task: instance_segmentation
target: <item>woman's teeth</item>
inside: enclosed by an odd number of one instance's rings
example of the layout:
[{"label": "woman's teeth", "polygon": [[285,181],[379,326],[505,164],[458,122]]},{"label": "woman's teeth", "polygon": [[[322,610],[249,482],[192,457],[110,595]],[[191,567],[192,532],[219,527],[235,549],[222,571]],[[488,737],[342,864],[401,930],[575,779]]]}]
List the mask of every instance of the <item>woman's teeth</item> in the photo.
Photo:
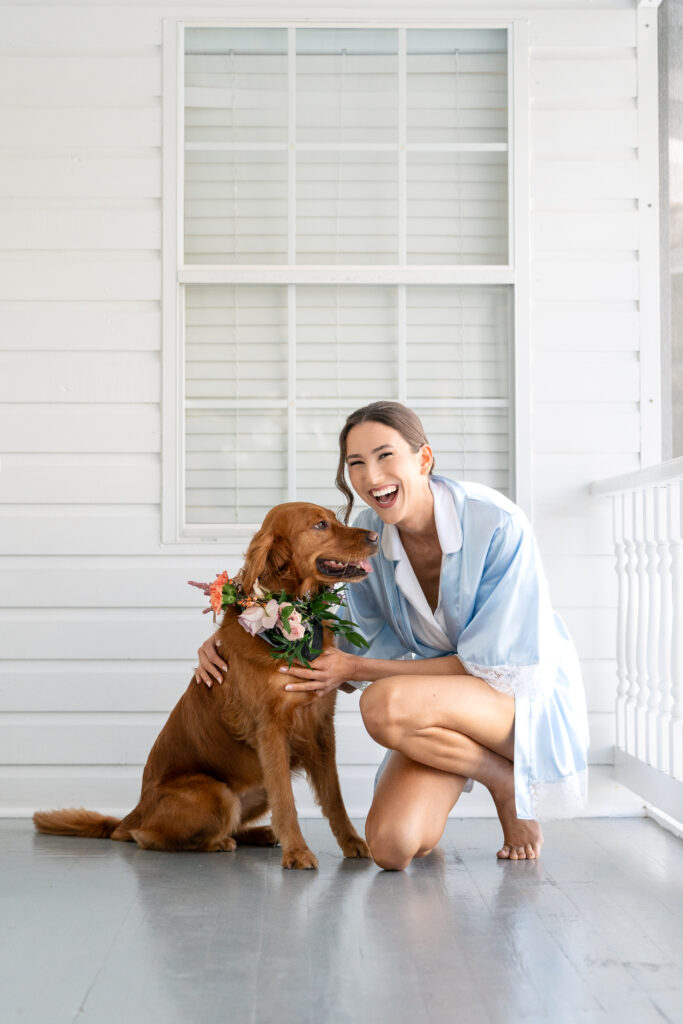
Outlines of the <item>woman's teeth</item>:
[{"label": "woman's teeth", "polygon": [[398,493],[398,485],[389,485],[370,492],[373,498],[380,507],[388,507],[392,505]]}]

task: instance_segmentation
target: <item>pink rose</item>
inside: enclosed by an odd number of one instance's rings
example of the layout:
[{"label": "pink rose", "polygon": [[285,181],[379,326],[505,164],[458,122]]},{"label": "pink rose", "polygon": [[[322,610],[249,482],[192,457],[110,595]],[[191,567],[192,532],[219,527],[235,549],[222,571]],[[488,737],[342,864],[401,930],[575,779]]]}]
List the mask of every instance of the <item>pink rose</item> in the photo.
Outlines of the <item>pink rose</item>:
[{"label": "pink rose", "polygon": [[252,635],[255,635],[262,631],[262,622],[264,615],[264,609],[260,606],[252,606],[245,609],[238,617],[238,621],[243,628]]},{"label": "pink rose", "polygon": [[[291,612],[286,624],[281,619],[278,623],[278,627],[283,634],[290,640],[298,640],[304,637],[305,633],[305,629],[302,623],[300,613],[295,610]],[[287,607],[292,607],[289,605],[281,605],[280,609]]]},{"label": "pink rose", "polygon": [[257,605],[246,608],[238,617],[238,621],[243,628],[252,635],[256,635],[275,626],[278,618],[278,605],[277,600],[273,599],[264,606]]}]

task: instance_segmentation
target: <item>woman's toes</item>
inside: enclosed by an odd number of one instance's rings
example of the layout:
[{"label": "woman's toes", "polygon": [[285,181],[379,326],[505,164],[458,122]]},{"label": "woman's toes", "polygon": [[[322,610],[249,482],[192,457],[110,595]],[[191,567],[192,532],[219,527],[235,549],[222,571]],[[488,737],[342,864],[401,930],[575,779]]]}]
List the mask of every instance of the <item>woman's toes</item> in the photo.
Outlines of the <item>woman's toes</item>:
[{"label": "woman's toes", "polygon": [[534,847],[530,844],[526,844],[525,849],[527,859],[535,859],[537,855]]},{"label": "woman's toes", "polygon": [[510,848],[509,844],[504,844],[504,846],[498,851],[497,855],[498,859],[510,859]]}]

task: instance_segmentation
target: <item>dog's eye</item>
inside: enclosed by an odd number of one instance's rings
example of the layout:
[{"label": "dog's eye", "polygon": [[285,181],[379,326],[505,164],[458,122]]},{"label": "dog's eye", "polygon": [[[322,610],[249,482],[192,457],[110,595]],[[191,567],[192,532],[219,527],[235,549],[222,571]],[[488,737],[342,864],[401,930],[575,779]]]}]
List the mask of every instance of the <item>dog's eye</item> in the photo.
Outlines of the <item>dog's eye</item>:
[{"label": "dog's eye", "polygon": [[328,521],[322,520],[313,525],[313,529],[320,530],[326,530],[329,526]]}]

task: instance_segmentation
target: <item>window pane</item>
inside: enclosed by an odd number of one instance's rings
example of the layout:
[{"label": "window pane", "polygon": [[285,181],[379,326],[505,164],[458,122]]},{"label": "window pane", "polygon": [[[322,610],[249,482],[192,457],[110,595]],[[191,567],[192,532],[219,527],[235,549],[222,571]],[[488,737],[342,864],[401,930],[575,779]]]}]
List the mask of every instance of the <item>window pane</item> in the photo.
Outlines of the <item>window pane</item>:
[{"label": "window pane", "polygon": [[[347,504],[343,496],[334,483],[339,458],[338,437],[348,415],[364,403],[352,401],[342,409],[308,408],[299,412],[297,419],[297,485],[296,500],[311,501],[337,512]],[[354,513],[367,506],[354,495]]]},{"label": "window pane", "polygon": [[287,256],[287,154],[264,152],[191,152],[186,153],[185,170],[185,260],[187,264],[285,263]]},{"label": "window pane", "polygon": [[263,410],[232,410],[188,409],[185,419],[186,453],[186,518],[188,524],[210,524],[259,523],[271,506],[287,500],[286,481],[287,411]]},{"label": "window pane", "polygon": [[396,289],[392,287],[313,286],[297,288],[297,399],[333,398],[349,400],[349,411],[378,397],[397,398],[397,307]]},{"label": "window pane", "polygon": [[398,254],[398,176],[396,158],[392,153],[299,153],[297,161],[297,259],[299,263],[322,264],[356,263],[367,264],[397,263]]},{"label": "window pane", "polygon": [[287,141],[287,31],[281,28],[188,28],[185,33],[185,141],[190,143],[263,142]]},{"label": "window pane", "polygon": [[[394,286],[318,285],[296,286],[296,394],[288,397],[287,287],[277,286],[202,286],[186,287],[187,523],[258,523],[269,506],[285,500],[311,500],[335,509],[343,504],[335,486],[338,435],[348,413],[376,399],[397,399],[399,386],[398,291]],[[405,401],[420,414],[436,454],[438,470],[455,478],[474,480],[510,492],[510,367],[512,294],[508,286],[406,286]],[[296,401],[296,491],[287,492],[288,400]],[[234,404],[234,408],[218,408],[220,401]]]},{"label": "window pane", "polygon": [[315,29],[297,29],[297,141],[318,143],[341,142],[396,142],[398,129],[398,83],[397,32],[393,29]]},{"label": "window pane", "polygon": [[494,399],[508,399],[510,394],[509,373],[509,351],[511,332],[511,292],[507,286],[450,287],[436,287],[407,288],[407,370],[409,402],[425,398]]},{"label": "window pane", "polygon": [[229,399],[252,399],[285,398],[287,393],[287,293],[285,287],[253,286],[214,286],[203,285],[186,287],[185,314],[185,363],[186,397],[190,399],[222,398]]},{"label": "window pane", "polygon": [[508,409],[469,408],[465,409],[431,409],[417,401],[410,405],[420,417],[435,455],[435,471],[453,479],[483,483],[510,496],[510,422]]},{"label": "window pane", "polygon": [[507,143],[507,34],[505,30],[468,30],[420,29],[407,31],[407,137],[409,143]]},{"label": "window pane", "polygon": [[408,153],[407,212],[407,255],[409,264],[481,264],[506,265],[508,261],[508,210],[507,153],[436,153]]}]

